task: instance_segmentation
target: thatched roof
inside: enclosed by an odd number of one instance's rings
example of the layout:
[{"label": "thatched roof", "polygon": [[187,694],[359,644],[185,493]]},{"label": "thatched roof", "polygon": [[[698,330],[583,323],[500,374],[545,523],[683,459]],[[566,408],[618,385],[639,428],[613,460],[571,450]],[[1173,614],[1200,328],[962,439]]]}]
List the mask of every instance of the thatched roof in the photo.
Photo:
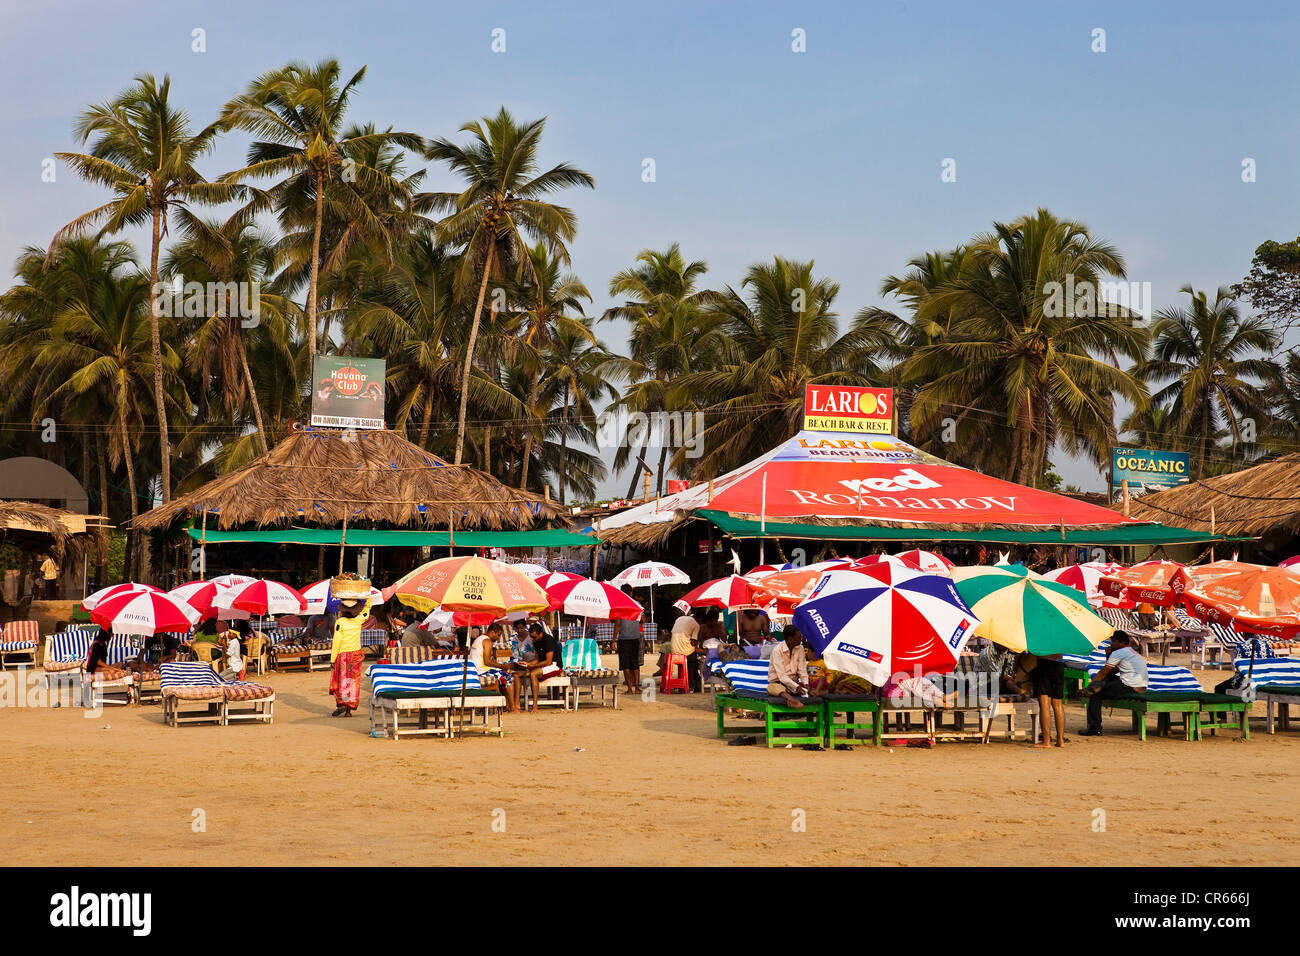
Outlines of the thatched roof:
[{"label": "thatched roof", "polygon": [[0,542],[11,542],[26,550],[47,550],[61,563],[70,550],[79,555],[79,545],[84,543],[86,537],[105,533],[103,529],[92,523],[98,519],[33,502],[0,500]]},{"label": "thatched roof", "polygon": [[166,529],[182,519],[197,524],[206,510],[208,528],[222,529],[310,524],[330,527],[376,525],[401,528],[446,529],[451,521],[456,529],[529,529],[537,519],[558,517],[563,509],[541,496],[509,487],[486,473],[467,465],[451,465],[389,430],[344,432],[339,429],[301,429],[250,463],[139,517],[135,526],[146,531]]},{"label": "thatched roof", "polygon": [[[1194,481],[1165,491],[1151,493],[1131,500],[1129,513],[1131,517],[1168,523],[1195,530],[1233,536],[1262,536],[1274,530],[1294,534],[1300,533],[1300,454],[1291,454],[1232,473]],[[1121,511],[1122,504],[1113,507]]]}]

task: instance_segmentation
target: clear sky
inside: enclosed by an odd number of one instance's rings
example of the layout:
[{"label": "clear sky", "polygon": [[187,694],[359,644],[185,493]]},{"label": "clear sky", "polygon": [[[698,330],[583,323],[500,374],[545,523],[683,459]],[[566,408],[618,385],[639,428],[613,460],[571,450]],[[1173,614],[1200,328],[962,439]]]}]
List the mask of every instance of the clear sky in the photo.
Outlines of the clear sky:
[{"label": "clear sky", "polygon": [[[946,247],[1040,205],[1082,222],[1120,247],[1133,281],[1151,282],[1157,309],[1172,302],[1183,283],[1211,289],[1240,280],[1258,243],[1300,234],[1297,181],[1300,9],[1294,2],[986,2],[610,3],[264,2],[5,2],[0,11],[0,257],[11,262],[23,244],[45,244],[57,228],[106,197],[59,167],[55,184],[41,182],[41,160],[73,147],[72,122],[81,108],[119,92],[140,71],[173,75],[173,97],[202,125],[254,75],[293,59],[338,58],[347,70],[370,65],[352,116],[430,136],[452,136],[460,124],[506,105],[519,118],[548,117],[542,161],[571,161],[595,175],[598,188],[566,195],[580,221],[572,262],[604,309],[608,278],[642,249],[680,241],[687,256],[710,263],[709,284],[737,283],[747,265],[776,254],[815,260],[818,272],[840,281],[842,325],[863,305],[880,304],[879,281],[925,250]],[[210,176],[240,164],[247,138],[233,133],[206,164]],[[1104,482],[1091,466],[1056,458],[1066,480],[1100,491]],[[607,345],[622,347],[625,330],[609,322],[600,328]],[[941,163],[956,160],[956,182],[941,182]],[[205,30],[206,53],[192,52],[194,29]],[[1256,182],[1241,181],[1245,158],[1255,160]],[[505,52],[493,53],[493,30],[505,30]],[[642,182],[645,158],[655,160],[655,182]],[[804,30],[806,52],[792,51],[794,30]],[[1105,52],[1092,52],[1097,28],[1104,30]],[[621,494],[627,479],[609,481],[604,491]],[[437,168],[429,185],[453,185]]]}]

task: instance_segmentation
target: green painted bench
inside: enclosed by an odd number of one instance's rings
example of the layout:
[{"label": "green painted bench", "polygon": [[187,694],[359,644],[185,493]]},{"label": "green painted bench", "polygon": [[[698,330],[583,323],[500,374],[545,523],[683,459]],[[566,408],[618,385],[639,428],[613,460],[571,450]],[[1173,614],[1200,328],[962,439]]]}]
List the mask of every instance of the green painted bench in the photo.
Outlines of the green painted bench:
[{"label": "green painted bench", "polygon": [[[823,722],[826,747],[831,748],[838,745],[852,746],[870,744],[880,746],[882,733],[882,721],[880,717],[880,702],[875,696],[859,695],[842,695],[828,694],[823,697],[824,705]],[[870,723],[864,723],[859,718],[863,715],[869,715]],[[843,715],[843,722],[836,719],[838,715]],[[858,735],[865,730],[866,736]]]},{"label": "green painted bench", "polygon": [[715,695],[717,718],[717,736],[721,738],[727,735],[754,733],[758,728],[750,724],[725,723],[726,711],[752,711],[758,713],[763,722],[763,730],[768,747],[791,745],[824,745],[824,704],[816,701],[802,708],[791,707],[776,697],[732,691]]},{"label": "green painted bench", "polygon": [[1244,739],[1249,739],[1249,704],[1234,696],[1210,693],[1193,694],[1184,692],[1148,692],[1144,694],[1120,698],[1104,698],[1103,706],[1131,711],[1133,728],[1141,740],[1146,740],[1146,714],[1153,713],[1157,715],[1156,736],[1168,737],[1172,734],[1175,716],[1182,716],[1179,722],[1185,741],[1201,740],[1205,729],[1209,729],[1212,737],[1219,728],[1238,727]]}]

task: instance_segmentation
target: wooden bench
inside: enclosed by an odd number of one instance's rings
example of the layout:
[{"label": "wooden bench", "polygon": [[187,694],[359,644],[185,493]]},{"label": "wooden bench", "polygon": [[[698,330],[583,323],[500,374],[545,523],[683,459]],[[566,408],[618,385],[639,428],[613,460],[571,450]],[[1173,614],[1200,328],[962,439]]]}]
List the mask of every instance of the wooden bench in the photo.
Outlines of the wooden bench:
[{"label": "wooden bench", "polygon": [[[880,701],[874,695],[845,695],[829,694],[824,696],[823,730],[826,747],[863,745],[867,744],[880,745],[881,737]],[[864,723],[857,719],[859,715],[869,715],[870,723]],[[841,714],[845,716],[843,722],[836,719]],[[864,730],[867,736],[858,736]]]},{"label": "wooden bench", "polygon": [[823,746],[825,737],[823,728],[824,706],[821,702],[811,702],[803,708],[792,707],[780,699],[753,691],[734,691],[716,694],[714,700],[717,713],[717,737],[722,738],[729,734],[745,734],[757,732],[760,728],[751,724],[725,723],[726,711],[751,711],[759,713],[767,746],[802,745]]},{"label": "wooden bench", "polygon": [[[382,736],[397,740],[404,736],[450,736],[455,719],[463,710],[471,727],[481,715],[484,733],[502,736],[501,714],[507,705],[505,698],[494,692],[470,693],[466,694],[463,700],[458,692],[437,692],[408,696],[372,696],[370,703],[370,719],[372,736],[379,730]],[[496,718],[495,728],[488,723],[494,713]]]}]

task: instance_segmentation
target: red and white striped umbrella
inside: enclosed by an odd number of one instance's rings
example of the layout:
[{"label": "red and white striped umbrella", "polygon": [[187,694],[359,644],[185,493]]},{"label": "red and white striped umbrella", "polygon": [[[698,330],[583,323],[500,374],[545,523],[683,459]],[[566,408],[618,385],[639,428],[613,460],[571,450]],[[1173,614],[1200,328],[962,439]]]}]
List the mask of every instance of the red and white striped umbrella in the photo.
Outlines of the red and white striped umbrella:
[{"label": "red and white striped umbrella", "polygon": [[691,581],[689,575],[670,564],[654,561],[647,561],[628,567],[608,581],[616,587],[626,585],[634,588],[661,585],[687,584]]},{"label": "red and white striped umbrella", "polygon": [[1287,568],[1300,565],[1300,555],[1297,555],[1279,562],[1278,566],[1281,567]]},{"label": "red and white striped umbrella", "polygon": [[533,577],[533,582],[544,591],[549,591],[550,588],[563,583],[571,581],[588,580],[584,576],[567,572],[548,572],[542,575]]},{"label": "red and white striped umbrella", "polygon": [[559,610],[564,613],[596,620],[625,619],[639,619],[642,613],[642,606],[632,598],[609,583],[582,578],[576,581],[560,583],[547,590],[551,610]]},{"label": "red and white striped umbrella", "polygon": [[132,582],[128,582],[110,586],[99,590],[84,598],[81,607],[88,611],[92,610],[100,603],[109,598],[128,593],[153,592],[160,592],[162,590],[151,585]]},{"label": "red and white striped umbrella", "polygon": [[1112,575],[1124,567],[1110,562],[1088,562],[1081,564],[1072,564],[1043,574],[1043,578],[1066,585],[1084,593],[1087,600],[1095,606],[1100,606],[1104,595],[1100,589],[1100,580],[1103,576]]},{"label": "red and white striped umbrella", "polygon": [[186,632],[201,619],[201,614],[184,600],[156,590],[144,590],[123,593],[100,602],[91,612],[92,621],[118,635],[151,635],[163,632]]},{"label": "red and white striped umbrella", "polygon": [[227,608],[264,616],[271,615],[302,613],[306,611],[306,601],[302,594],[288,585],[263,579],[228,588],[214,599],[214,607],[218,609]]},{"label": "red and white striped umbrella", "polygon": [[215,583],[224,587],[233,587],[253,582],[258,579],[253,577],[235,573],[214,576],[211,580]]},{"label": "red and white striped umbrella", "polygon": [[536,578],[549,573],[549,569],[538,564],[525,562],[521,562],[510,565],[516,570],[530,577]]},{"label": "red and white striped umbrella", "polygon": [[910,570],[918,570],[908,565],[900,556],[884,554],[874,554],[861,557],[852,563],[851,568],[863,568],[884,565]]},{"label": "red and white striped umbrella", "polygon": [[716,607],[723,610],[756,605],[755,586],[745,578],[737,575],[729,576],[704,583],[689,592],[673,605],[685,614],[692,607]]},{"label": "red and white striped umbrella", "polygon": [[946,558],[939,554],[931,551],[920,549],[913,549],[894,555],[910,568],[925,573],[947,575],[955,565]]},{"label": "red and white striped umbrella", "polygon": [[[329,596],[330,577],[316,582],[304,589],[300,593],[307,603],[306,612],[310,614],[324,614]],[[382,593],[377,589],[371,586],[370,593],[370,598],[372,605],[384,604],[385,600]]]},{"label": "red and white striped umbrella", "polygon": [[203,618],[216,616],[217,611],[213,604],[214,600],[225,588],[213,581],[198,580],[180,585],[165,593],[188,603],[200,613]]}]

